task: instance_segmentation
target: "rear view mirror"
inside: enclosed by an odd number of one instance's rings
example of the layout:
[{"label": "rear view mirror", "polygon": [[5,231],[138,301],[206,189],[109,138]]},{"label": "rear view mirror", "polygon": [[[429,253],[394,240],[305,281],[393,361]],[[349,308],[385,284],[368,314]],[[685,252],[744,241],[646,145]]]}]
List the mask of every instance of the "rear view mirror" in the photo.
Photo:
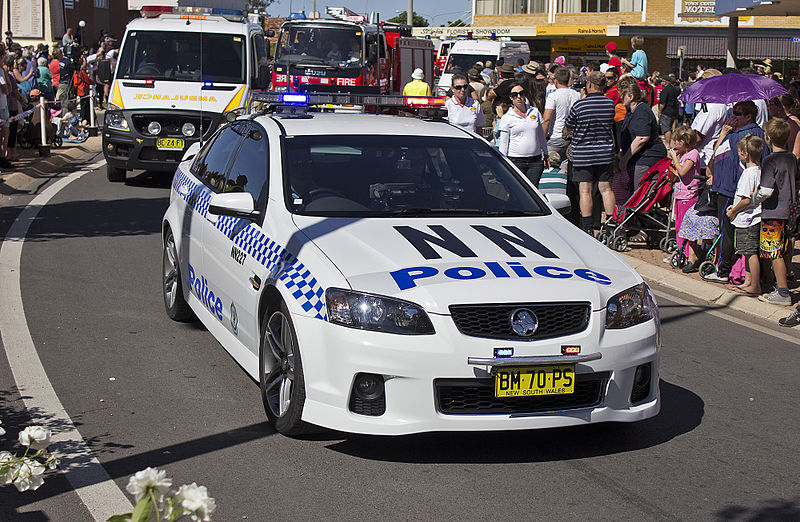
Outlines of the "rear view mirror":
[{"label": "rear view mirror", "polygon": [[267,29],[265,32],[265,36],[268,37],[274,37],[275,35],[275,31],[271,29]]},{"label": "rear view mirror", "polygon": [[201,142],[194,142],[189,146],[185,152],[181,161],[188,161],[194,158],[199,151],[201,147]]}]

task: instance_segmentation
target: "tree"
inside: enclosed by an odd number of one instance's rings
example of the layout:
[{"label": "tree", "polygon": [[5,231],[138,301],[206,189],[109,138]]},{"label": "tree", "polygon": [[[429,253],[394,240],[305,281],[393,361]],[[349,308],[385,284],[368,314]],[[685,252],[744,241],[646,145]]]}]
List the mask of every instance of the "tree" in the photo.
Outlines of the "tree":
[{"label": "tree", "polygon": [[268,6],[273,3],[274,0],[247,0],[245,8],[245,13],[265,14]]},{"label": "tree", "polygon": [[[413,12],[412,21],[412,25],[415,27],[428,27],[429,25],[427,19],[415,12]],[[396,16],[387,20],[387,22],[404,24],[407,23],[407,11],[404,11]]]}]

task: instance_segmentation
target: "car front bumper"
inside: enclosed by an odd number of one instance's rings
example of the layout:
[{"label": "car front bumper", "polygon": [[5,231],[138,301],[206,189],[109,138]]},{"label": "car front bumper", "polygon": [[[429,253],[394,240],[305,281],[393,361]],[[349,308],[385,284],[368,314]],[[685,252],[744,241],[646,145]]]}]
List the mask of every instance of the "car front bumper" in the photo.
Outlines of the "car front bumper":
[{"label": "car front bumper", "polygon": [[[430,315],[437,334],[422,336],[407,336],[356,330],[299,315],[292,316],[297,332],[303,365],[306,393],[303,420],[316,425],[352,433],[398,435],[432,431],[481,431],[544,428],[603,422],[632,422],[655,416],[661,408],[658,381],[659,345],[658,328],[654,320],[622,330],[604,330],[605,311],[592,312],[588,328],[579,334],[538,341],[510,341],[478,338],[461,335],[448,315]],[[576,384],[581,378],[599,380],[600,390],[598,400],[587,406],[571,405],[525,411],[495,413],[490,409],[475,413],[445,413],[441,385],[482,386],[483,399],[474,399],[485,406],[486,386],[492,386],[491,365],[469,364],[467,358],[492,358],[496,347],[514,347],[514,357],[560,357],[562,345],[581,346],[581,355],[600,353],[599,358],[575,364]],[[350,401],[354,381],[358,373],[378,374],[385,378],[385,412],[377,417],[351,412]],[[649,390],[642,399],[632,403],[631,396],[637,366],[649,363],[651,372]]]}]

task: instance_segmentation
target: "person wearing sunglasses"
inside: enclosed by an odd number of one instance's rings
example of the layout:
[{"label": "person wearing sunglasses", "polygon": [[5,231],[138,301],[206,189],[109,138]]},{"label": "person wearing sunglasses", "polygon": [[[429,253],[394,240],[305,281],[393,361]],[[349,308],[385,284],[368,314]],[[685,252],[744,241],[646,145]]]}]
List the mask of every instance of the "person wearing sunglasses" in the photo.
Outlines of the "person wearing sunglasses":
[{"label": "person wearing sunglasses", "polygon": [[501,119],[498,127],[499,135],[498,147],[499,151],[508,157],[532,183],[538,187],[539,180],[545,167],[549,168],[548,149],[542,121],[542,116],[538,109],[529,105],[527,101],[529,97],[523,82],[514,81],[509,92],[512,106]]},{"label": "person wearing sunglasses", "polygon": [[[753,101],[741,101],[733,106],[732,116],[723,125],[715,146],[710,170],[711,190],[716,198],[717,216],[719,220],[721,233],[720,246],[720,257],[716,273],[707,276],[705,280],[721,283],[728,283],[734,255],[734,227],[725,210],[732,204],[738,182],[744,169],[739,159],[737,149],[739,141],[748,134],[764,139],[764,132],[756,123],[758,109]],[[771,152],[768,147],[763,147],[762,161]]]},{"label": "person wearing sunglasses", "polygon": [[479,132],[479,129],[484,126],[486,122],[483,111],[479,102],[466,92],[470,89],[467,79],[463,74],[456,73],[452,75],[451,87],[453,94],[445,103],[445,108],[448,113],[447,119],[450,124],[460,127],[470,132],[475,133]]}]

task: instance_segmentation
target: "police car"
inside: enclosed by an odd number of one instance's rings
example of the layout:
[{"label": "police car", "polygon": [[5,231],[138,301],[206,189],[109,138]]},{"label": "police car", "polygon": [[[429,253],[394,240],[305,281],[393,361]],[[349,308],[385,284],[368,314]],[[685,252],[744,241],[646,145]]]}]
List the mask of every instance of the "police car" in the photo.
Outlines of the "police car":
[{"label": "police car", "polygon": [[[163,226],[163,290],[167,314],[176,321],[198,319],[242,367],[259,383],[267,416],[279,432],[293,436],[315,425],[348,432],[395,435],[429,431],[530,429],[611,421],[632,422],[657,415],[660,407],[658,380],[660,329],[656,300],[640,276],[615,254],[561,217],[569,202],[563,194],[541,195],[507,160],[481,138],[446,123],[387,115],[310,113],[286,102],[312,102],[303,95],[262,95],[277,104],[222,126],[202,148],[193,145],[175,173]],[[413,105],[413,99],[391,97]]]}]

